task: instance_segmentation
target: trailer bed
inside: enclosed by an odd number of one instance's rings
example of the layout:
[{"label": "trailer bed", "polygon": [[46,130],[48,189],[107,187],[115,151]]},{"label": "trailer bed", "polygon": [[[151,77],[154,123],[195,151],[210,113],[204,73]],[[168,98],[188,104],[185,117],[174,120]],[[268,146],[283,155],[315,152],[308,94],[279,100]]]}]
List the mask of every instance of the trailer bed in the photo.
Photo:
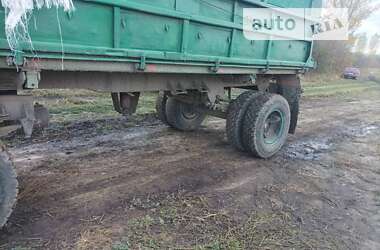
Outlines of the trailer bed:
[{"label": "trailer bed", "polygon": [[45,9],[35,11],[29,20],[29,32],[33,43],[24,42],[19,43],[18,52],[10,52],[4,29],[4,9],[0,7],[0,68],[15,67],[5,58],[14,57],[14,62],[25,67],[37,67],[42,70],[112,71],[142,71],[168,73],[214,73],[229,74],[254,73],[259,70],[300,70],[315,66],[311,57],[312,41],[274,41],[270,40],[258,41],[247,40],[243,34],[243,8],[301,7],[305,8],[316,7],[320,4],[320,0],[300,0],[294,1],[272,0],[265,1],[245,0],[117,0],[110,1],[101,0],[74,1],[75,11],[67,14],[63,10]]}]

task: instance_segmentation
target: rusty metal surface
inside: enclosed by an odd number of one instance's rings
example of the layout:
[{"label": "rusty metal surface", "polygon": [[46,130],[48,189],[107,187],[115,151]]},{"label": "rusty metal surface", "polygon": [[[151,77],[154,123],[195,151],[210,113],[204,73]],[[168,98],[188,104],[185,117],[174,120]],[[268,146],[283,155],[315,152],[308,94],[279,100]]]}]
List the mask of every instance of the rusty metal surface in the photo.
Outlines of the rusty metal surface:
[{"label": "rusty metal surface", "polygon": [[252,85],[250,75],[216,75],[194,74],[133,74],[125,73],[87,72],[68,72],[42,71],[39,87],[43,89],[52,89],[56,88],[71,89],[90,89],[108,92],[137,92],[167,90],[167,91],[186,90],[192,89],[195,90],[207,90],[209,85],[217,85],[220,87],[230,87],[247,86]]}]

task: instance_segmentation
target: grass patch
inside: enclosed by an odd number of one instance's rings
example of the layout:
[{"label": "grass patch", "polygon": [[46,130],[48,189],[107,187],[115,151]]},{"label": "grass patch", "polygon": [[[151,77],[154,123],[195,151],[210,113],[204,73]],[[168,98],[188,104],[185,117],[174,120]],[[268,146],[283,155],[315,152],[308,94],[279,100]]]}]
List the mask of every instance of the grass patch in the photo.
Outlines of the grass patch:
[{"label": "grass patch", "polygon": [[[116,117],[121,116],[114,110],[111,98],[109,93],[100,92],[85,90],[37,90],[32,92],[36,97],[37,102],[44,105],[49,109],[52,122],[67,122],[77,120],[89,120],[103,118]],[[350,80],[338,79],[336,80],[327,82],[323,80],[308,82],[303,82],[304,96],[309,97],[324,97],[335,96],[352,97],[364,92],[373,93],[378,93],[380,90],[380,84],[375,82],[367,81],[356,81]],[[146,114],[155,112],[155,104],[157,93],[143,93],[138,107],[137,114]],[[233,91],[235,97],[241,91]]]},{"label": "grass patch", "polygon": [[318,97],[339,96],[354,96],[363,92],[380,91],[380,84],[368,81],[339,80],[332,82],[307,82],[303,85],[304,91],[304,96],[309,97]]},{"label": "grass patch", "polygon": [[156,112],[155,107],[156,103],[157,93],[144,93],[139,103],[138,109],[137,110],[137,114],[143,114],[152,113]]},{"label": "grass patch", "polygon": [[367,69],[363,69],[362,72],[361,72],[364,77],[371,75],[375,76],[376,78],[380,78],[380,69],[376,68],[369,68]]},{"label": "grass patch", "polygon": [[230,249],[277,249],[281,248],[308,249],[315,247],[336,248],[335,242],[327,236],[324,241],[315,240],[309,234],[302,232],[299,224],[293,218],[291,214],[285,211],[251,212],[247,214],[242,214],[213,207],[205,196],[188,196],[180,193],[178,196],[171,196],[159,202],[157,207],[144,210],[141,216],[128,222],[128,231],[123,240],[114,244],[114,249],[189,249],[202,250],[209,249],[213,250]]},{"label": "grass patch", "polygon": [[83,99],[79,100],[74,97],[66,97],[64,98],[55,100],[54,102],[49,101],[40,103],[46,106],[49,110],[51,116],[51,120],[61,122],[76,120],[82,120],[87,119],[100,118],[106,116],[117,116],[118,114],[113,110],[112,101],[108,98],[100,97],[88,99]]},{"label": "grass patch", "polygon": [[91,228],[81,232],[80,239],[76,242],[75,249],[79,250],[96,249],[102,249],[109,248],[109,246],[113,244],[112,243],[111,237],[112,233],[111,230],[105,229],[95,228]]},{"label": "grass patch", "polygon": [[91,96],[96,97],[109,97],[110,95],[109,93],[82,89],[48,89],[50,90],[44,89],[38,89],[32,91],[33,95],[38,98],[38,97],[49,98],[58,98],[83,97],[87,97]]},{"label": "grass patch", "polygon": [[[54,122],[64,122],[76,120],[83,120],[96,119],[108,117],[116,117],[121,115],[114,110],[111,97],[109,93],[95,92],[97,91],[81,90],[76,91],[68,90],[40,90],[33,92],[36,98],[36,102],[40,103],[48,108],[51,115],[51,120]],[[140,99],[140,102],[138,107],[137,114],[146,114],[155,112],[155,102],[157,94],[153,93],[144,93]]]}]

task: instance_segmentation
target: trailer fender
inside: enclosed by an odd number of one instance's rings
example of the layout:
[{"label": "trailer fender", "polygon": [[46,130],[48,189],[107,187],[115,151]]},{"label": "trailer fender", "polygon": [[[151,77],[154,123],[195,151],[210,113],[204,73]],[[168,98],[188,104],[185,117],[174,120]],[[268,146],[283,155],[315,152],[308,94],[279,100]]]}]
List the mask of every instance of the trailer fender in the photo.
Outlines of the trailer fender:
[{"label": "trailer fender", "polygon": [[299,108],[299,104],[301,96],[302,91],[300,79],[297,75],[281,75],[277,77],[277,93],[283,96],[288,102],[290,107],[291,115],[291,121],[289,131],[290,134],[295,134],[297,125],[298,124]]}]

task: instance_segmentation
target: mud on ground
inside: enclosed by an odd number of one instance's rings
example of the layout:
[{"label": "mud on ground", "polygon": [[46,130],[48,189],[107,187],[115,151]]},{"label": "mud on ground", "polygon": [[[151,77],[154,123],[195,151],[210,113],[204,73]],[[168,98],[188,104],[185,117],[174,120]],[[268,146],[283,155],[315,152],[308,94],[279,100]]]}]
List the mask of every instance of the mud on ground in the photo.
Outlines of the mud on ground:
[{"label": "mud on ground", "polygon": [[269,160],[254,159],[247,154],[236,152],[226,141],[224,130],[224,121],[210,118],[198,132],[190,133],[177,132],[158,122],[153,115],[137,116],[129,119],[116,118],[52,124],[47,131],[36,133],[31,140],[25,140],[19,135],[12,135],[9,139],[21,186],[18,204],[7,227],[0,232],[0,248],[39,249],[221,249],[274,249],[285,248],[308,249],[380,249],[380,95],[363,93],[353,98],[309,98],[303,100],[300,125],[297,135],[290,137],[288,144],[277,156]]}]

